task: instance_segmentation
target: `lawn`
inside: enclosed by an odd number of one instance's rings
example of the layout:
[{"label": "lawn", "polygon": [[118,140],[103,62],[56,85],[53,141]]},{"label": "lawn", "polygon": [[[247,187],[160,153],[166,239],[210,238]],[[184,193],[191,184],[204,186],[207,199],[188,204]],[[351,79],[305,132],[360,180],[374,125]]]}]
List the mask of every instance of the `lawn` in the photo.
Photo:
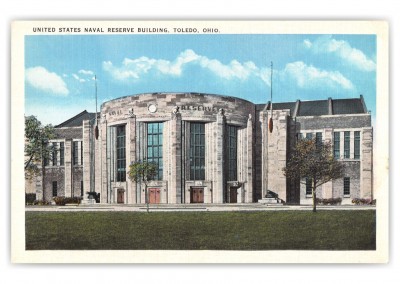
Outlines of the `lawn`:
[{"label": "lawn", "polygon": [[33,250],[150,250],[376,250],[376,226],[374,210],[328,211],[321,210],[316,213],[309,211],[275,211],[253,212],[154,212],[150,213],[136,212],[26,212],[26,250]]}]

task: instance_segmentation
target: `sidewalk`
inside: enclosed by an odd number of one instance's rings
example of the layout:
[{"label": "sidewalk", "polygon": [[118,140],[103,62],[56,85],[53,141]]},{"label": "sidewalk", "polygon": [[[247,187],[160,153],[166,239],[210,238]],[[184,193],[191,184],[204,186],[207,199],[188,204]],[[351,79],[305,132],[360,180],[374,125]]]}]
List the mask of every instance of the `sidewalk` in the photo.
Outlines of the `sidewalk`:
[{"label": "sidewalk", "polygon": [[[307,211],[312,210],[312,205],[270,205],[255,203],[248,204],[156,204],[158,205],[151,204],[148,209],[152,212],[194,212],[192,211],[207,212],[234,211],[284,211],[288,210],[292,211],[297,210],[305,210]],[[75,205],[57,206],[53,205],[49,206],[26,206],[26,211],[60,212],[100,211],[120,211],[143,212],[147,211],[146,204],[140,204],[132,205],[124,204],[87,204],[83,205]],[[317,206],[317,210],[376,210],[376,206],[366,205],[337,205],[333,206],[328,205],[324,206]]]}]

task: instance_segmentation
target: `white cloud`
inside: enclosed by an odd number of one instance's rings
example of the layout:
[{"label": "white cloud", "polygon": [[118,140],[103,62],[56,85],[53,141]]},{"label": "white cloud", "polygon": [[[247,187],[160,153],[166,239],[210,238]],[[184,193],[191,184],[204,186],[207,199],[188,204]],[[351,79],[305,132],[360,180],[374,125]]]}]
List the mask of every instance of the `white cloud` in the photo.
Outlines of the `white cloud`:
[{"label": "white cloud", "polygon": [[85,75],[94,75],[94,72],[93,71],[81,69],[81,70],[78,71],[78,73]]},{"label": "white cloud", "polygon": [[301,88],[307,89],[323,87],[337,88],[338,87],[345,89],[353,89],[354,87],[350,80],[343,76],[340,72],[336,71],[328,71],[319,69],[311,65],[310,66],[301,61],[296,61],[298,62],[288,63],[285,68],[280,74],[281,78],[285,80],[290,79],[294,80],[298,87]]},{"label": "white cloud", "polygon": [[142,76],[152,71],[155,71],[168,76],[178,77],[182,75],[186,66],[189,65],[196,65],[211,72],[218,77],[229,80],[234,79],[246,80],[250,76],[254,76],[259,77],[264,80],[261,70],[252,62],[241,63],[236,60],[232,60],[229,64],[224,64],[220,61],[196,54],[193,50],[187,49],[179,54],[173,61],[149,58],[144,56],[134,59],[125,58],[120,67],[114,66],[112,62],[109,61],[103,62],[103,69],[111,74],[116,80],[138,79]]},{"label": "white cloud", "polygon": [[[122,81],[137,81],[150,72],[155,72],[167,76],[178,77],[182,75],[188,65],[194,66],[210,72],[215,76],[224,80],[237,80],[241,82],[247,81],[251,78],[261,81],[270,86],[271,72],[269,67],[258,68],[255,63],[251,61],[242,63],[235,59],[225,64],[216,59],[211,59],[205,56],[199,55],[189,49],[182,52],[172,61],[161,59],[154,59],[143,56],[138,58],[132,59],[125,58],[120,66],[114,66],[111,61],[103,62],[103,69],[111,74],[113,78]],[[308,89],[325,87],[326,88],[331,88],[354,89],[353,84],[339,72],[322,70],[315,67],[306,65],[304,62],[298,61],[287,64],[283,70],[274,70],[274,77],[283,84],[295,84],[301,88]]]},{"label": "white cloud", "polygon": [[77,75],[76,74],[72,74],[73,78],[74,78],[78,81],[82,83],[86,82],[86,80],[81,78]]},{"label": "white cloud", "polygon": [[368,58],[361,50],[352,47],[347,41],[341,40],[336,40],[330,36],[321,36],[311,43],[309,40],[304,40],[304,45],[309,49],[316,53],[332,53],[346,62],[350,65],[355,67],[363,71],[374,71],[376,68],[376,64],[373,59]]},{"label": "white cloud", "polygon": [[51,94],[65,96],[69,94],[69,91],[66,84],[62,78],[54,72],[50,72],[42,66],[37,66],[35,67],[27,68],[25,71],[25,79],[29,84],[35,88]]}]

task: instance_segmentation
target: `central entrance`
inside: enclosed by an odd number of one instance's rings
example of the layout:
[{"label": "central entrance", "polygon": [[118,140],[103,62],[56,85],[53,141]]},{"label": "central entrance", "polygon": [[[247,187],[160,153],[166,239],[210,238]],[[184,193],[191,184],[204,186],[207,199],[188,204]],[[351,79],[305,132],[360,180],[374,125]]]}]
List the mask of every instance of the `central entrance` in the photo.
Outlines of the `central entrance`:
[{"label": "central entrance", "polygon": [[159,204],[160,202],[160,188],[150,188],[148,189],[149,193],[149,203],[152,204]]},{"label": "central entrance", "polygon": [[191,190],[190,202],[193,203],[204,203],[204,188],[202,187],[192,187]]}]

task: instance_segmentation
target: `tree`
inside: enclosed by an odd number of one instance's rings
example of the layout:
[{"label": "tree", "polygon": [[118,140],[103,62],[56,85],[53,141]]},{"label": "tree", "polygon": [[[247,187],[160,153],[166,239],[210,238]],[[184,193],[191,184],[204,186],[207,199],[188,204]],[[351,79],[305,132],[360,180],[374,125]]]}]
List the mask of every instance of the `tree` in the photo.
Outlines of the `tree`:
[{"label": "tree", "polygon": [[149,204],[148,187],[148,183],[152,180],[153,180],[156,175],[158,167],[157,164],[145,160],[141,161],[137,161],[133,162],[129,165],[129,168],[128,175],[131,181],[139,182],[143,182],[145,186],[145,201],[147,209],[147,212],[149,212]]},{"label": "tree", "polygon": [[[51,124],[43,126],[39,120],[34,116],[26,116],[25,119],[25,177],[28,179],[32,179],[36,175],[40,173],[39,165],[41,166],[42,174],[44,180],[46,161],[48,161],[55,150],[48,142],[56,137],[54,128]],[[44,191],[44,181],[42,184]]]},{"label": "tree", "polygon": [[288,178],[301,181],[305,178],[311,179],[312,187],[313,212],[316,212],[316,188],[329,181],[343,177],[343,164],[334,159],[332,152],[332,144],[329,142],[317,142],[316,139],[302,139],[297,142],[287,162],[286,166],[283,170],[285,176]]}]

